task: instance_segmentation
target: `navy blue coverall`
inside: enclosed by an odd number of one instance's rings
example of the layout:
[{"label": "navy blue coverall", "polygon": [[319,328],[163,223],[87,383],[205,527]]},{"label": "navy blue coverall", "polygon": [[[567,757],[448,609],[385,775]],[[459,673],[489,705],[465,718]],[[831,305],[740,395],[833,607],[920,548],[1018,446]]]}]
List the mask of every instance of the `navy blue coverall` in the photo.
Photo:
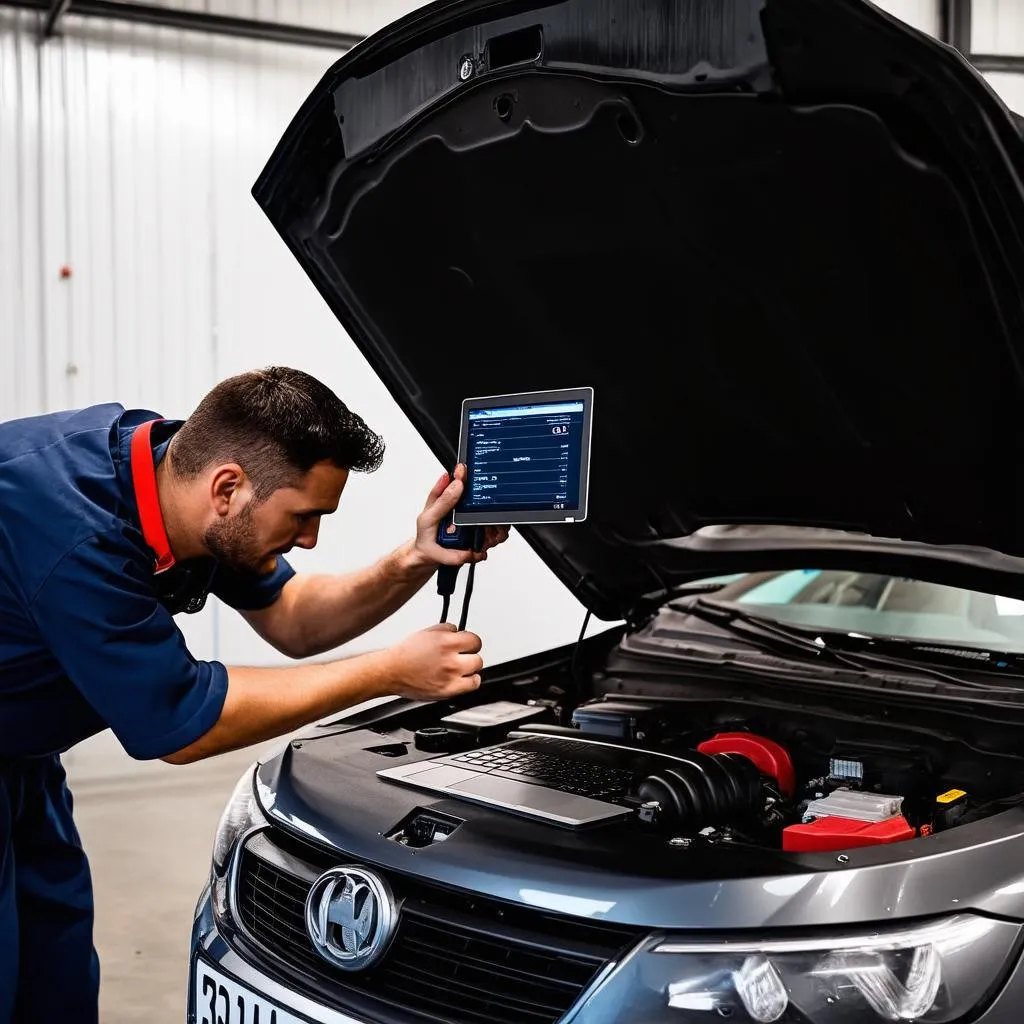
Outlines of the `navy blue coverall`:
[{"label": "navy blue coverall", "polygon": [[[92,938],[93,902],[89,868],[72,816],[72,802],[59,756],[63,750],[109,726],[131,756],[148,760],[176,752],[202,736],[218,719],[227,689],[227,669],[217,661],[198,661],[189,652],[172,614],[200,609],[208,592],[239,610],[270,606],[294,571],[282,557],[268,576],[248,577],[226,571],[210,559],[191,560],[156,575],[153,551],[142,532],[130,457],[131,436],[140,423],[159,419],[158,414],[112,404],[0,423],[0,1024],[93,1024],[97,1019],[99,969]],[[145,450],[158,463],[180,421],[157,422]]]}]

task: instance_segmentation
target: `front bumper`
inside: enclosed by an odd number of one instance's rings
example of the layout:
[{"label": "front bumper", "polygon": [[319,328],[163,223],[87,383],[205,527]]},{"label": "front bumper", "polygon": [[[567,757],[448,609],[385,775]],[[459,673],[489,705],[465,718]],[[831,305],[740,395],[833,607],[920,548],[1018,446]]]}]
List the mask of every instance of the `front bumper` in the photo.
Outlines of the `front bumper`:
[{"label": "front bumper", "polygon": [[208,886],[199,900],[193,925],[188,990],[187,1024],[202,1024],[203,1017],[196,1005],[194,997],[197,962],[201,959],[232,978],[249,989],[284,1008],[297,1017],[308,1019],[311,1024],[374,1024],[364,1018],[358,1018],[327,1007],[286,986],[255,967],[230,947],[217,928],[210,891]]},{"label": "front bumper", "polygon": [[[356,1016],[327,1007],[275,979],[253,965],[230,946],[217,928],[210,891],[208,887],[200,899],[193,924],[189,975],[187,1024],[203,1024],[203,1010],[198,1011],[193,998],[197,962],[202,960],[258,994],[286,1009],[295,1016],[312,1024],[377,1024],[368,1018]],[[1019,962],[1003,989],[975,1024],[1019,1024],[1024,1003],[1024,968]],[[564,1020],[576,1024],[612,1024],[618,1012],[628,1012],[629,998],[621,989],[616,998],[607,1002],[599,996],[607,993],[608,978],[591,993],[592,999],[583,1001]]]}]

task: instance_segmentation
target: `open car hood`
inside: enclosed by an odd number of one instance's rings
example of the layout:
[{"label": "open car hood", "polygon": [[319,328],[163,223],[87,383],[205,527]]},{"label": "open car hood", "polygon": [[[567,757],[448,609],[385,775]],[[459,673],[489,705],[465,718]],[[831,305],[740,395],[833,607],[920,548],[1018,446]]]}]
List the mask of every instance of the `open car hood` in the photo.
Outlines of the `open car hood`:
[{"label": "open car hood", "polygon": [[556,3],[474,1],[425,7],[358,46],[331,68],[300,109],[254,187],[254,195],[320,292],[444,465],[456,459],[461,399],[468,396],[592,385],[595,392],[589,519],[581,524],[522,528],[522,534],[599,618],[629,617],[642,599],[688,579],[743,569],[846,563],[1024,597],[1024,395],[1024,148],[1016,119],[960,55],[860,0],[566,0]]}]

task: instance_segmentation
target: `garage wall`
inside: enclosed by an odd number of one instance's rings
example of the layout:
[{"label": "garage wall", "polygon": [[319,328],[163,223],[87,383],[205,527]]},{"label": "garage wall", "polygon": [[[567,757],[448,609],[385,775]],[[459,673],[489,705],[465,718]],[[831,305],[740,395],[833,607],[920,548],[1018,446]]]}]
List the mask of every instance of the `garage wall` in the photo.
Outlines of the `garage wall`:
[{"label": "garage wall", "polygon": [[[1019,0],[973,0],[972,39],[972,50],[976,53],[996,55],[1024,55],[1024,4]],[[985,76],[1007,104],[1018,113],[1024,114],[1024,74],[1008,73],[990,73]]]},{"label": "garage wall", "polygon": [[1019,0],[972,0],[972,49],[975,53],[1024,55],[1024,7]]},{"label": "garage wall", "polygon": [[[55,408],[112,400],[184,417],[214,381],[244,369],[276,362],[295,364],[321,377],[386,437],[389,448],[382,470],[370,477],[353,475],[340,512],[325,523],[317,551],[294,553],[299,570],[340,571],[356,568],[411,536],[415,517],[440,468],[329,312],[256,206],[248,191],[296,107],[335,58],[330,52],[68,18],[64,36],[37,46],[37,15],[0,9],[0,417],[5,419]],[[491,663],[576,639],[584,611],[517,537],[478,572],[470,625],[480,631]],[[200,616],[179,618],[196,656],[263,665],[281,660],[231,611],[211,604]],[[340,30],[368,31],[402,11],[399,3],[280,3],[221,4],[233,12],[297,21],[332,11],[318,22]],[[384,645],[436,620],[440,602],[429,586],[400,614],[350,649]],[[348,10],[353,20],[345,23],[335,8]]]},{"label": "garage wall", "polygon": [[933,35],[938,35],[938,0],[874,0],[875,5],[892,14],[918,29]]}]

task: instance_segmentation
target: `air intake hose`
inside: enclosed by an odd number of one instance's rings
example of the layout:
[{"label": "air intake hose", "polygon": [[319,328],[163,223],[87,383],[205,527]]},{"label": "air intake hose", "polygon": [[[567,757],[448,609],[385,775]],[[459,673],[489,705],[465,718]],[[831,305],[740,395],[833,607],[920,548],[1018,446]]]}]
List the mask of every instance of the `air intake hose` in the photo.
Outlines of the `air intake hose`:
[{"label": "air intake hose", "polygon": [[742,755],[729,753],[710,755],[692,751],[660,766],[639,785],[636,795],[644,802],[654,801],[660,806],[659,821],[680,828],[698,829],[748,819],[760,811],[762,800],[761,774],[752,761]]}]

